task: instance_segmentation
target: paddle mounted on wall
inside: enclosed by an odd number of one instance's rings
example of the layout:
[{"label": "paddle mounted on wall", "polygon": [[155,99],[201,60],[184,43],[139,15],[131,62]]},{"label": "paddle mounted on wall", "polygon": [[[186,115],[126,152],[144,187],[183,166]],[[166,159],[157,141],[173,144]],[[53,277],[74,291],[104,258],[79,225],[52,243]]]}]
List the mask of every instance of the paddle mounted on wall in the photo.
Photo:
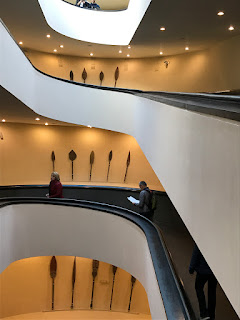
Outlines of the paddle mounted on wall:
[{"label": "paddle mounted on wall", "polygon": [[131,290],[129,302],[128,312],[130,312],[132,298],[133,288],[136,281],[136,278],[132,276],[131,277]]},{"label": "paddle mounted on wall", "polygon": [[85,67],[82,73],[82,79],[84,80],[84,84],[87,78],[87,73]]},{"label": "paddle mounted on wall", "polygon": [[54,287],[55,283],[54,283],[57,273],[57,262],[55,256],[53,256],[50,263],[50,276],[52,279],[52,310],[54,310]]},{"label": "paddle mounted on wall", "polygon": [[111,149],[111,151],[109,153],[108,162],[109,162],[108,166],[107,177],[107,182],[108,180],[110,168],[110,166],[113,154]]},{"label": "paddle mounted on wall", "polygon": [[130,166],[130,150],[127,158],[126,166],[126,170],[124,180],[125,183],[127,175],[129,164]]},{"label": "paddle mounted on wall", "polygon": [[90,307],[92,310],[93,304],[94,288],[95,283],[95,279],[97,275],[99,266],[99,261],[97,260],[93,260],[92,267],[92,272],[93,280],[92,291],[91,302]]},{"label": "paddle mounted on wall", "polygon": [[74,75],[72,69],[70,72],[70,80],[73,81],[74,79]]},{"label": "paddle mounted on wall", "polygon": [[94,151],[92,151],[90,155],[90,177],[89,178],[91,182],[92,171],[92,167],[94,163],[94,157],[95,159]]},{"label": "paddle mounted on wall", "polygon": [[101,71],[99,75],[100,82],[100,86],[102,86],[102,82],[104,78],[104,73]]},{"label": "paddle mounted on wall", "polygon": [[76,256],[75,256],[73,265],[72,280],[72,298],[71,309],[75,308],[74,307],[74,290],[75,286],[76,274]]},{"label": "paddle mounted on wall", "polygon": [[69,152],[69,158],[72,162],[72,181],[74,176],[73,171],[73,162],[77,157],[76,153],[72,150]]},{"label": "paddle mounted on wall", "polygon": [[115,71],[115,83],[114,87],[116,87],[117,81],[119,77],[119,68],[117,67]]},{"label": "paddle mounted on wall", "polygon": [[111,295],[110,306],[110,311],[112,307],[113,292],[114,290],[115,277],[117,269],[117,267],[113,265],[112,264],[113,278],[112,291]]},{"label": "paddle mounted on wall", "polygon": [[51,158],[53,165],[53,173],[55,170],[55,154],[53,150],[51,154]]}]

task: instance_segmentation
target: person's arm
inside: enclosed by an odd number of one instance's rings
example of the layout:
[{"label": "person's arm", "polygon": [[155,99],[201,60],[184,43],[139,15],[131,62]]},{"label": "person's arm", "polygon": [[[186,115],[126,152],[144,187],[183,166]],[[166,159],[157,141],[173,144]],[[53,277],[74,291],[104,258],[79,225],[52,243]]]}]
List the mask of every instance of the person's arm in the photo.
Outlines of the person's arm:
[{"label": "person's arm", "polygon": [[139,204],[137,204],[135,205],[142,209],[144,207],[145,193],[146,192],[141,191],[139,197]]}]

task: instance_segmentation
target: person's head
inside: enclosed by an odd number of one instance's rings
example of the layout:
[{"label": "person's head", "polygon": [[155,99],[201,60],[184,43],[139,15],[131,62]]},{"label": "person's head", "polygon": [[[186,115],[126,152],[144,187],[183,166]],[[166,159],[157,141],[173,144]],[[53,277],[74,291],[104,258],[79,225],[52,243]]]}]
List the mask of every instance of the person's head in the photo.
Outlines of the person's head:
[{"label": "person's head", "polygon": [[60,181],[60,177],[58,173],[56,172],[52,172],[51,177],[51,181],[56,180],[56,181]]},{"label": "person's head", "polygon": [[147,187],[147,183],[144,181],[140,181],[139,184],[139,188],[142,190],[146,188]]}]

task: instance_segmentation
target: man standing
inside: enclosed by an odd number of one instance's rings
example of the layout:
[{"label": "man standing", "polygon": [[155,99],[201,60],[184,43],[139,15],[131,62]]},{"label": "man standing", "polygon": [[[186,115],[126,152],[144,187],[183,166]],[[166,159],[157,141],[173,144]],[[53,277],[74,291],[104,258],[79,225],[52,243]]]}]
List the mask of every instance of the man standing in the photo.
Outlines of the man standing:
[{"label": "man standing", "polygon": [[[195,270],[197,273],[195,283],[195,288],[198,300],[200,312],[200,319],[205,320],[209,319],[214,320],[215,319],[216,297],[216,293],[217,281],[214,275],[203,256],[197,246],[195,245],[192,256],[189,268],[189,274],[193,274]],[[204,291],[204,286],[208,281],[208,308],[206,307],[206,303]]]},{"label": "man standing", "polygon": [[135,205],[139,207],[139,213],[144,216],[150,219],[151,219],[153,214],[152,209],[152,196],[151,192],[147,186],[147,183],[144,181],[140,181],[139,186],[141,190],[139,200],[139,204],[137,204]]}]

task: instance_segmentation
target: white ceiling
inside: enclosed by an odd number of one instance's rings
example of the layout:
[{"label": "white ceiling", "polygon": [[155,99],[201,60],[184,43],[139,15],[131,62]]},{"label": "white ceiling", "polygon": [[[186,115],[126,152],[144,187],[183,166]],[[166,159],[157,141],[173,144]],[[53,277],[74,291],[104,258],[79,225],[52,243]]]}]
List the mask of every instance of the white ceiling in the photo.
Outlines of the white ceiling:
[{"label": "white ceiling", "polygon": [[[0,0],[0,16],[10,30],[16,41],[23,41],[23,48],[27,50],[34,50],[53,53],[53,49],[57,48],[60,54],[81,56],[86,57],[93,51],[95,57],[104,58],[113,58],[126,57],[127,52],[131,54],[131,58],[148,57],[159,56],[159,52],[163,51],[165,55],[171,55],[184,53],[186,44],[190,47],[190,51],[202,50],[218,42],[240,34],[240,0],[203,0],[199,1],[187,0],[152,0],[150,5],[140,25],[135,34],[131,43],[132,49],[122,48],[124,53],[118,54],[120,46],[110,46],[94,44],[71,39],[59,34],[51,29],[45,21],[37,0],[24,0],[18,1]],[[225,14],[222,18],[216,15],[219,10],[224,10]],[[235,30],[230,32],[228,28],[230,24],[235,25]],[[158,29],[162,26],[166,26],[166,31],[162,32]],[[45,34],[51,34],[51,38],[47,39]],[[60,44],[64,45],[63,49],[58,48]],[[86,32],[90,26],[86,25]]]}]

